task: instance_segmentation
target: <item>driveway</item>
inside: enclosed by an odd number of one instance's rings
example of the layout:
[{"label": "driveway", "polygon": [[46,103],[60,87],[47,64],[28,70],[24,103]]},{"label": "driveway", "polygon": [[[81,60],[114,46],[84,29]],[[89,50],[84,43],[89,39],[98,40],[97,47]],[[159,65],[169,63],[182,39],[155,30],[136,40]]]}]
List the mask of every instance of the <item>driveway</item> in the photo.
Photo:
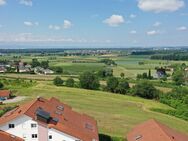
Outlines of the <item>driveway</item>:
[{"label": "driveway", "polygon": [[3,103],[6,103],[4,104],[9,103],[14,103],[19,102],[27,98],[25,97],[27,96],[18,96],[14,97],[14,98],[3,101]]}]

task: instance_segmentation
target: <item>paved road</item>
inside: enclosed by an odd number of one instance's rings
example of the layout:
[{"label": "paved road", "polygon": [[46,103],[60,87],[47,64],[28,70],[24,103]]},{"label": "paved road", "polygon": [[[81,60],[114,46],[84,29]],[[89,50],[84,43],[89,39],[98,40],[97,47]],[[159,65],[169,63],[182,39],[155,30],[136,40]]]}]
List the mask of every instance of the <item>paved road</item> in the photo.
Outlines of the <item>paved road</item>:
[{"label": "paved road", "polygon": [[14,103],[19,102],[27,98],[25,97],[27,96],[18,96],[12,99],[9,99],[2,102],[6,104],[7,103]]}]

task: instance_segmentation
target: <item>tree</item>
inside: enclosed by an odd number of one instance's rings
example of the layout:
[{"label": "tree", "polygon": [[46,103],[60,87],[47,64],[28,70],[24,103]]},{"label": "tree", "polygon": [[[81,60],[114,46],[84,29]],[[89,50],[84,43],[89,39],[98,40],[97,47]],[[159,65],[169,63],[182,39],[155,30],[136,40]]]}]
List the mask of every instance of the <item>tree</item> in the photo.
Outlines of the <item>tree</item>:
[{"label": "tree", "polygon": [[148,79],[152,79],[151,70],[152,69],[149,69],[148,74]]},{"label": "tree", "polygon": [[150,82],[146,81],[142,81],[135,85],[133,89],[134,89],[134,95],[144,98],[149,99],[157,99],[159,96],[159,92]]},{"label": "tree", "polygon": [[31,65],[33,68],[36,67],[40,66],[40,61],[39,63],[38,59],[34,59],[36,58],[32,59],[32,61]]},{"label": "tree", "polygon": [[0,84],[0,89],[3,89],[4,85],[1,81]]},{"label": "tree", "polygon": [[53,81],[54,85],[59,86],[63,85],[64,81],[60,78],[62,77],[56,76],[58,77],[55,77]]},{"label": "tree", "polygon": [[142,77],[143,75],[143,79],[147,79],[148,78],[147,73],[143,73]]},{"label": "tree", "polygon": [[121,78],[124,78],[126,76],[124,75],[126,74],[122,73],[120,75]]},{"label": "tree", "polygon": [[184,84],[185,80],[184,78],[184,74],[183,70],[176,70],[173,74],[172,78],[176,85],[180,85]]},{"label": "tree", "polygon": [[112,92],[116,92],[116,88],[118,87],[119,82],[117,78],[115,77],[109,77],[107,81],[107,89]]},{"label": "tree", "polygon": [[63,72],[63,68],[59,66],[57,67],[55,67],[54,70],[57,74],[62,74]]},{"label": "tree", "polygon": [[113,69],[107,68],[109,69],[103,69],[98,71],[97,75],[102,78],[106,77],[113,76]]},{"label": "tree", "polygon": [[66,84],[64,84],[68,87],[74,87],[74,84],[75,82],[73,78],[70,78],[66,80]]},{"label": "tree", "polygon": [[121,94],[126,94],[130,87],[128,81],[127,83],[126,79],[121,79],[119,82],[119,83],[116,89],[117,89],[117,92]]},{"label": "tree", "polygon": [[40,66],[45,69],[49,68],[49,61],[42,61]]},{"label": "tree", "polygon": [[94,90],[99,89],[100,85],[98,77],[92,72],[83,72],[85,73],[81,74],[79,79],[80,81],[80,86],[81,88]]}]

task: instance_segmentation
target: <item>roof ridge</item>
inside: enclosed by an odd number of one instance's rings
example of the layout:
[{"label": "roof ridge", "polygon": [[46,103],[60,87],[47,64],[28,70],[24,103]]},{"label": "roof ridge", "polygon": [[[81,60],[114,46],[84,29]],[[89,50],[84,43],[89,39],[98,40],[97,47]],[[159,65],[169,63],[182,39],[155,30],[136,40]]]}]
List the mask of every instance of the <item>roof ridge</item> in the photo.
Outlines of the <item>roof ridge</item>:
[{"label": "roof ridge", "polygon": [[171,138],[167,132],[160,126],[164,124],[158,122],[157,120],[153,119],[153,120],[157,126],[158,126],[160,130],[162,130],[165,135],[170,139],[170,141],[177,141],[175,139],[173,140]]},{"label": "roof ridge", "polygon": [[27,109],[24,113],[25,114],[31,107],[37,100],[38,99],[34,100],[33,100],[30,105],[29,105]]}]

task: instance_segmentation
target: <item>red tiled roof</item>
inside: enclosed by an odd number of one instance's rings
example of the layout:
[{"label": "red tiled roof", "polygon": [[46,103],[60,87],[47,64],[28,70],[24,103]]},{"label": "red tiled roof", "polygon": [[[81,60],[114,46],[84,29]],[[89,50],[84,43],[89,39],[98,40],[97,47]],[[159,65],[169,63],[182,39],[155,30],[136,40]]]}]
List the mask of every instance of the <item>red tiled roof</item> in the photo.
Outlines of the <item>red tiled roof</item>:
[{"label": "red tiled roof", "polygon": [[10,134],[6,132],[0,130],[0,141],[24,141],[24,140],[20,138]]},{"label": "red tiled roof", "polygon": [[[85,141],[91,141],[95,139],[96,141],[100,140],[98,138],[98,134],[97,123],[94,119],[86,115],[77,113],[73,111],[71,107],[65,104],[54,98],[52,98],[49,100],[41,98],[37,99],[37,100],[22,106],[14,110],[9,112],[1,118],[0,119],[0,124],[6,123],[7,122],[15,118],[24,114],[36,120],[36,111],[39,107],[43,109],[45,111],[49,112],[51,117],[54,118],[58,118],[59,120],[57,124],[49,123],[46,125],[50,128],[53,128],[57,130],[82,140]],[[64,107],[63,111],[57,109],[58,106],[62,106]],[[62,114],[57,114],[57,112],[61,113]]]},{"label": "red tiled roof", "polygon": [[11,93],[9,90],[0,90],[0,97],[9,97]]},{"label": "red tiled roof", "polygon": [[127,136],[128,141],[188,141],[188,136],[178,132],[168,127],[153,119],[148,121],[147,121],[135,127],[132,131],[128,133],[128,138]]}]

